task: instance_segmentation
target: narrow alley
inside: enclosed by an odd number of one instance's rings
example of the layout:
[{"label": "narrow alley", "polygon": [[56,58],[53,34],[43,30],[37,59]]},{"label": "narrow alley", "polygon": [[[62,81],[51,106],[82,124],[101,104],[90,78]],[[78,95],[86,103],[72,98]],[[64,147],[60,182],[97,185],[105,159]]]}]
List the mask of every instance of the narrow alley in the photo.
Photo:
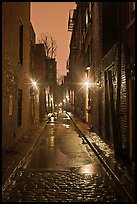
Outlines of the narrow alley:
[{"label": "narrow alley", "polygon": [[136,147],[135,138],[135,2],[2,2],[2,202],[119,202],[135,202],[135,151]]}]

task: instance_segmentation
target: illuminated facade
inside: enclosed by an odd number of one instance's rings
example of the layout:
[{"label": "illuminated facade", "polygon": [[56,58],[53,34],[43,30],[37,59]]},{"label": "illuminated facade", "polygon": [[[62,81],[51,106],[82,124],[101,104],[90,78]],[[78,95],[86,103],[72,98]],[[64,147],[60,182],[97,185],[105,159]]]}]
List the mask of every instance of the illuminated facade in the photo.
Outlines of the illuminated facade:
[{"label": "illuminated facade", "polygon": [[30,99],[31,97],[30,104],[30,108],[31,122],[32,126],[34,124],[36,120],[35,117],[36,113],[35,115],[35,103],[34,99],[35,99],[34,89],[36,92],[35,88],[35,84],[33,83],[35,79],[34,78],[34,59],[35,43],[35,33],[32,25],[30,22],[30,69],[31,81],[32,83],[30,89]]},{"label": "illuminated facade", "polygon": [[4,151],[9,149],[11,145],[17,141],[20,137],[26,133],[31,126],[31,117],[29,109],[30,107],[30,46],[30,2],[2,2],[2,150]]}]

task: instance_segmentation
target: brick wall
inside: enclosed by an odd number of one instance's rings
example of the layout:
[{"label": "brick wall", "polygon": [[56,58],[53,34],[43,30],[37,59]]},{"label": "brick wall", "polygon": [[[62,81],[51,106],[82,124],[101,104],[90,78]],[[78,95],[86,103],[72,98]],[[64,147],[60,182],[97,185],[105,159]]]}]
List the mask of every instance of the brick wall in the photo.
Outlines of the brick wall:
[{"label": "brick wall", "polygon": [[[30,89],[29,85],[30,69],[29,71],[30,59],[30,35],[29,31],[30,15],[30,3],[26,2],[3,2],[2,5],[2,136],[3,150],[7,149],[23,135],[30,127],[29,103],[30,102],[29,89]],[[17,127],[18,109],[18,89],[21,89],[23,94],[22,97],[22,123],[21,127]],[[23,30],[24,28],[23,35],[23,65],[20,64],[19,55],[19,35],[20,21],[23,25]],[[12,108],[11,115],[9,113],[9,108]]]},{"label": "brick wall", "polygon": [[[107,132],[106,127],[111,129],[113,127],[108,127],[109,125],[113,125],[110,123],[105,125],[105,113],[106,115],[105,106],[105,80],[104,73],[107,68],[113,64],[113,69],[112,73],[116,75],[114,76],[113,74],[112,78],[113,84],[114,104],[115,110],[116,108],[116,104],[117,92],[116,94],[117,86],[117,74],[116,70],[118,65],[118,50],[117,45],[114,45],[113,47],[105,57],[101,59],[100,66],[98,63],[98,67],[101,67],[101,78],[100,85],[97,89],[97,87],[92,90],[92,99],[93,103],[92,104],[92,108],[94,111],[92,115],[92,123],[94,127],[96,132],[101,136],[105,138],[107,138]],[[121,80],[120,99],[120,105],[119,109],[120,113],[120,123],[122,140],[122,144],[123,148],[127,145],[128,141],[127,128],[127,95],[126,76],[126,68],[124,52],[122,52],[121,63]],[[94,78],[98,77],[99,78],[98,72],[94,72]],[[109,102],[107,108],[109,111],[110,107],[110,103]],[[113,142],[113,138],[110,137],[110,141],[112,140]]]},{"label": "brick wall", "polygon": [[[105,83],[105,70],[110,68],[113,63],[112,74],[113,91],[114,97],[114,106],[116,109],[117,87],[117,72],[116,72],[118,64],[118,49],[116,44],[107,52],[105,56],[103,56],[104,54],[102,48],[103,50],[103,44],[108,42],[104,42],[104,37],[103,32],[107,32],[103,30],[104,28],[102,23],[104,19],[103,18],[102,8],[103,8],[101,4],[95,2],[93,6],[92,17],[92,53],[91,79],[92,84],[91,89],[91,114],[89,114],[89,119],[90,125],[93,125],[94,129],[100,136],[105,138],[109,138],[109,140],[113,142],[113,136],[108,136],[107,133],[107,129],[108,127],[110,133],[112,129],[112,124],[111,120],[109,124],[105,124],[105,118],[107,117],[105,107],[105,88],[106,90]],[[126,71],[125,58],[123,50],[122,49],[121,58],[121,78],[120,101],[120,105],[119,109],[120,113],[120,123],[122,139],[122,145],[124,148],[127,144],[128,137],[127,134],[127,98]],[[110,101],[107,108],[109,113],[110,105]],[[98,80],[100,83],[98,87],[97,85]],[[107,86],[109,86],[108,83],[107,81]],[[106,34],[108,37],[107,33]]]}]

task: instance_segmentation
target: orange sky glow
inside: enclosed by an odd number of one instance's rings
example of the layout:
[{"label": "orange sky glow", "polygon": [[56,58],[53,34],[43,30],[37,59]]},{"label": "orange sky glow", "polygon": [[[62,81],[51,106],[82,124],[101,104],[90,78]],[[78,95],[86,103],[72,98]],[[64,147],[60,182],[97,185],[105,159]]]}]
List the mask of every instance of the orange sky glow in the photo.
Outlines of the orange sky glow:
[{"label": "orange sky glow", "polygon": [[31,2],[31,22],[33,26],[36,36],[36,43],[38,38],[40,38],[40,35],[44,33],[51,35],[56,42],[57,46],[57,54],[56,58],[57,62],[57,76],[60,77],[66,75],[67,72],[66,67],[66,62],[68,58],[69,52],[69,45],[71,36],[71,32],[68,32],[68,24],[69,10],[73,10],[76,6],[75,2]]}]

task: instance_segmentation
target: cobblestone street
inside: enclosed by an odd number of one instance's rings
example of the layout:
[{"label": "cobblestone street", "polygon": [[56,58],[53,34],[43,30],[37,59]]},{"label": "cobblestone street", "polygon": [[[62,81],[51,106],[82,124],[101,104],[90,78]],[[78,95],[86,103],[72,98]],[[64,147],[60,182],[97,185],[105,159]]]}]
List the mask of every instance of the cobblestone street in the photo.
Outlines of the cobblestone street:
[{"label": "cobblestone street", "polygon": [[[75,133],[75,129],[70,122],[64,113],[58,121],[58,123],[51,121],[47,126],[43,126],[43,130],[41,136],[37,140],[35,148],[33,144],[33,149],[34,149],[18,167],[7,181],[3,188],[3,202],[31,202],[29,201],[38,202],[85,202],[128,202],[129,198],[125,195],[108,174],[104,168],[95,155],[87,145],[81,143],[81,138]],[[108,157],[113,158],[113,151],[106,146],[103,142],[99,141],[97,135],[90,133],[97,139],[99,148],[103,147],[101,151],[105,151]],[[77,121],[77,124],[82,128],[86,136],[87,133],[86,124],[82,127],[82,123]],[[58,155],[59,149],[69,156],[65,157],[61,154],[63,157],[59,159],[57,155]],[[48,167],[48,160],[44,160],[45,156],[42,156],[44,152],[48,155],[50,162]],[[53,144],[53,136],[56,142]],[[34,165],[39,161],[41,161],[38,165]],[[51,159],[51,154],[52,152],[53,158]],[[89,154],[91,158],[87,159]],[[112,159],[112,163],[116,163]],[[30,166],[30,161],[33,161]],[[70,128],[68,124],[71,124]],[[48,145],[46,148],[46,143]],[[126,181],[128,179],[125,177]],[[87,161],[87,164],[84,163]],[[54,158],[58,158],[57,160]],[[86,154],[85,149],[87,152]]]},{"label": "cobblestone street", "polygon": [[96,174],[91,175],[87,174],[80,174],[75,172],[75,170],[70,170],[66,171],[28,171],[18,171],[17,175],[13,179],[9,186],[8,190],[4,190],[3,202],[9,202],[7,201],[16,202],[25,202],[29,201],[42,202],[42,201],[49,202],[53,201],[57,202],[61,201],[70,202],[83,202],[81,201],[88,202],[116,202],[120,202],[125,201],[124,197],[121,194],[119,195],[114,185],[113,187],[111,180],[109,182],[107,175],[106,177]]}]

